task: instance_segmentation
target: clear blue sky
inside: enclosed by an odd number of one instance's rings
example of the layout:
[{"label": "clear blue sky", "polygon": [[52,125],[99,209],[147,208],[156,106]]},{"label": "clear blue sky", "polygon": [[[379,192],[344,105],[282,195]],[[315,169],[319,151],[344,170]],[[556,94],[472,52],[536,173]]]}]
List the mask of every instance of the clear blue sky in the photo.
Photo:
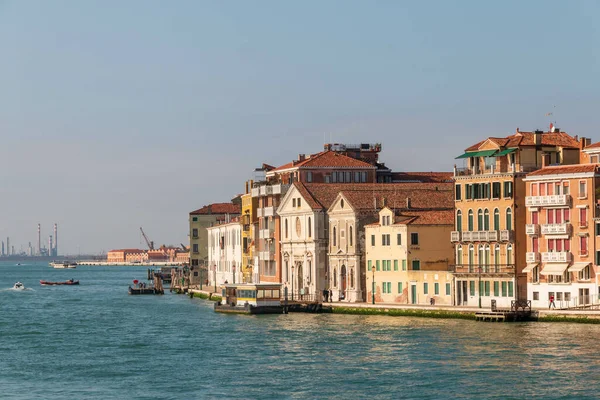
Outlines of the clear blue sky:
[{"label": "clear blue sky", "polygon": [[227,201],[243,189],[243,183],[262,162],[280,165],[299,154],[318,152],[324,142],[383,142],[382,160],[395,170],[450,170],[461,150],[484,137],[510,135],[517,127],[528,130],[546,127],[551,120],[544,114],[553,111],[559,128],[600,141],[600,3],[596,1],[296,1],[0,1],[0,238],[10,235],[17,249],[35,239],[36,224],[42,223],[46,242],[52,223],[58,222],[61,253],[94,252],[120,247],[140,246],[139,226],[143,226],[154,242],[170,244],[187,243],[187,212],[212,202]]}]

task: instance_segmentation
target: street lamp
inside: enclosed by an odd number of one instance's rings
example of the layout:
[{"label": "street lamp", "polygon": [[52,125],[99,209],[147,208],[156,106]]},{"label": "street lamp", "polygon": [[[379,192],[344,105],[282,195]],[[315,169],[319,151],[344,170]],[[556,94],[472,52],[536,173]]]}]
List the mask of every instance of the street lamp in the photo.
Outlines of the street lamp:
[{"label": "street lamp", "polygon": [[372,303],[374,306],[375,302],[375,282],[374,278],[375,266],[372,266]]},{"label": "street lamp", "polygon": [[291,284],[292,282],[291,289],[292,289],[291,298],[292,302],[294,299],[294,265],[292,262],[291,269]]}]

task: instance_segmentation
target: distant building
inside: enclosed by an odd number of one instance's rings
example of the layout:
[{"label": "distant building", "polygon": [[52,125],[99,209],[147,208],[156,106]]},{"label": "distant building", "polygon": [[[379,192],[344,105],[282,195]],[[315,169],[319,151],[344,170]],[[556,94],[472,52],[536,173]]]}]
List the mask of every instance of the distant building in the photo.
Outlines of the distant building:
[{"label": "distant building", "polygon": [[221,285],[225,283],[241,283],[243,274],[242,267],[242,245],[241,241],[242,235],[242,225],[239,218],[234,218],[232,222],[227,222],[207,228],[208,242],[208,264],[210,280],[211,284]]},{"label": "distant building", "polygon": [[112,250],[108,251],[107,256],[107,263],[119,263],[144,262],[148,261],[148,253],[144,250],[131,248],[129,249],[120,249]]}]

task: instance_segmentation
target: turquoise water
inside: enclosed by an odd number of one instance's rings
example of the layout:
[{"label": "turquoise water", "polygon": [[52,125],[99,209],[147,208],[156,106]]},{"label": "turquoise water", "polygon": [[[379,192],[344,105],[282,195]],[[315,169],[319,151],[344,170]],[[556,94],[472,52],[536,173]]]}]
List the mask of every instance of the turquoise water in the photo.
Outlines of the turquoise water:
[{"label": "turquoise water", "polygon": [[[597,398],[600,390],[596,368],[600,367],[599,325],[531,323],[508,324],[396,317],[298,314],[267,316],[241,316],[214,314],[210,302],[167,293],[163,296],[128,296],[127,287],[132,280],[145,278],[146,269],[139,267],[79,267],[75,270],[54,270],[45,264],[16,266],[12,263],[0,263],[0,398],[5,399],[165,399],[326,398],[351,399],[424,398]],[[71,287],[41,287],[38,280],[65,280],[70,278],[79,279],[82,285]],[[19,292],[10,289],[17,279],[31,289]]]}]

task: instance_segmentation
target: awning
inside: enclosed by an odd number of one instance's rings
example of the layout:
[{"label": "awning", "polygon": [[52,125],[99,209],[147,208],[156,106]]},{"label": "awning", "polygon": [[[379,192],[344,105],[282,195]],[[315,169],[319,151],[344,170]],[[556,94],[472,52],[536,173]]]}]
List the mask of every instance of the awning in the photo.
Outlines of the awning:
[{"label": "awning", "polygon": [[567,263],[552,263],[550,264],[546,264],[544,268],[540,273],[544,275],[562,275],[567,268],[569,264]]},{"label": "awning", "polygon": [[576,262],[570,267],[568,271],[571,272],[577,272],[581,271],[587,267],[589,264],[590,266],[590,262]]},{"label": "awning", "polygon": [[532,271],[538,264],[539,263],[533,263],[531,264],[527,264],[527,265],[522,271],[523,273],[527,273]]},{"label": "awning", "polygon": [[516,148],[510,148],[508,149],[503,150],[499,152],[494,156],[501,156],[515,152],[518,149]]},{"label": "awning", "polygon": [[467,152],[457,157],[456,158],[456,159],[474,157],[489,157],[493,155],[498,151],[496,150],[482,150],[484,151]]}]

